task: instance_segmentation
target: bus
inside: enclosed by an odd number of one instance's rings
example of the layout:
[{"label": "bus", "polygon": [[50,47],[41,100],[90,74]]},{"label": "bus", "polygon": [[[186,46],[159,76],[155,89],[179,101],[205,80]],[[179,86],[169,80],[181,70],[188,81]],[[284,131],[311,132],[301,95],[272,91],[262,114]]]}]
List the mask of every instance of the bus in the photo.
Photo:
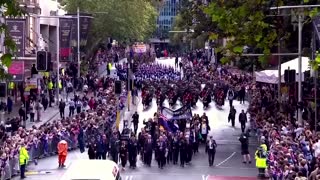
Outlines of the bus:
[{"label": "bus", "polygon": [[76,160],[72,162],[70,166],[62,177],[61,180],[121,180],[120,172],[119,169],[118,165],[114,162],[110,160],[96,160],[82,159],[80,160]]}]

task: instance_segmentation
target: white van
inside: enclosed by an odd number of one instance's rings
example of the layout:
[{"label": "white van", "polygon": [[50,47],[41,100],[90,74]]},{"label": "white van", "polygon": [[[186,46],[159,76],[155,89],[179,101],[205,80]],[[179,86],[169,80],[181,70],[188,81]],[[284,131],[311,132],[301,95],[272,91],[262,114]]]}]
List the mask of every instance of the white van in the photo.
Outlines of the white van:
[{"label": "white van", "polygon": [[73,161],[68,169],[61,179],[62,180],[121,180],[121,178],[118,165],[114,162],[110,160],[92,160],[85,159],[81,160],[77,160]]}]

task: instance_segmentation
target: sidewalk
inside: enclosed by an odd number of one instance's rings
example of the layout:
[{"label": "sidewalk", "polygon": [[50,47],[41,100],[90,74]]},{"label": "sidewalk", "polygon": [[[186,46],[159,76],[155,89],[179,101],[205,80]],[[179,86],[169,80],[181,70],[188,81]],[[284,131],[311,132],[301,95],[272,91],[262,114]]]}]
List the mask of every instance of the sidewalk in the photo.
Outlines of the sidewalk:
[{"label": "sidewalk", "polygon": [[[28,114],[28,119],[26,122],[26,128],[29,129],[34,125],[37,127],[38,127],[52,120],[54,120],[60,118],[59,115],[59,110],[57,105],[55,104],[57,103],[52,103],[52,107],[48,107],[46,110],[46,111],[41,110],[41,115],[40,117],[41,121],[39,122],[30,122],[30,114]],[[18,102],[13,105],[13,107],[12,111],[9,115],[7,112],[4,114],[4,121],[7,121],[8,118],[19,117],[19,110],[22,104],[21,102]],[[66,99],[66,95],[62,93],[61,95],[60,93],[60,97],[64,99],[66,103],[71,99],[73,98],[73,93],[70,93],[68,99]],[[69,112],[68,104],[67,103],[65,110],[65,115],[67,116]],[[37,121],[37,118],[35,114],[35,121]]]}]

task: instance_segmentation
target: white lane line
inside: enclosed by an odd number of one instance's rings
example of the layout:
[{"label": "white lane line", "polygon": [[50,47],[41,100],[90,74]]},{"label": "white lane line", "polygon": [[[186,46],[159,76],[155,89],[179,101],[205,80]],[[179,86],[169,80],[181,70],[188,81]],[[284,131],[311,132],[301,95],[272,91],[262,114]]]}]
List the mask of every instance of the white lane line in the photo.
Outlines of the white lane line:
[{"label": "white lane line", "polygon": [[129,176],[126,176],[125,180],[129,180]]},{"label": "white lane line", "polygon": [[130,176],[129,180],[132,180],[133,178],[133,176]]},{"label": "white lane line", "polygon": [[236,153],[237,152],[233,152],[231,155],[224,160],[215,166],[219,166],[223,164],[233,157]]}]

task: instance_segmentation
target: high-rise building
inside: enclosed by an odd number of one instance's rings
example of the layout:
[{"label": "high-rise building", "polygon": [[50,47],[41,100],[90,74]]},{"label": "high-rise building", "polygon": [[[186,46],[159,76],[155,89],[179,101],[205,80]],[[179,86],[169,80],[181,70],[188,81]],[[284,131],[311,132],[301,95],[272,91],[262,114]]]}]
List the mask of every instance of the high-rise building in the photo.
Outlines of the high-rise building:
[{"label": "high-rise building", "polygon": [[164,42],[168,41],[169,33],[169,32],[171,29],[174,22],[175,16],[177,15],[179,8],[179,1],[182,1],[180,0],[163,0],[163,1],[160,7],[159,5],[158,11],[157,24],[156,22],[157,26],[154,36],[155,37],[151,39],[151,42],[155,43]]}]

